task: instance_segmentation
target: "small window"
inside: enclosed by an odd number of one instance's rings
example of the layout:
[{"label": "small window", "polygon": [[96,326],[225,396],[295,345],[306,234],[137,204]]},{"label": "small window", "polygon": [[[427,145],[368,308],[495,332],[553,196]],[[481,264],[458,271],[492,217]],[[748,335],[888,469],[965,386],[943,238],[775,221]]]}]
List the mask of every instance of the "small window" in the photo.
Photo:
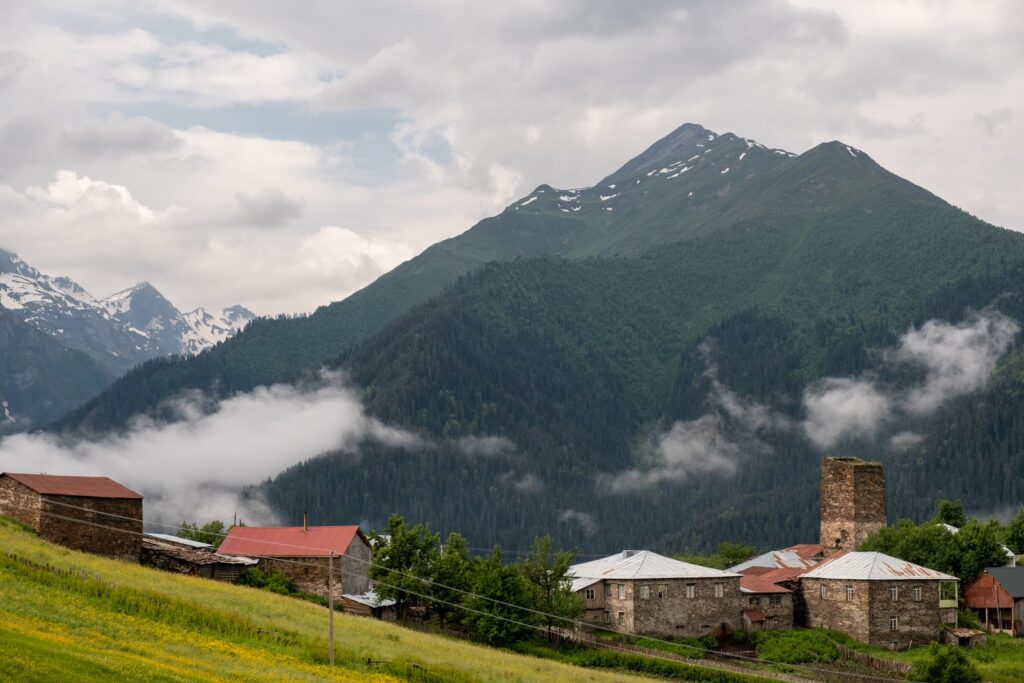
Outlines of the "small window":
[{"label": "small window", "polygon": [[889,631],[897,631],[899,627],[899,621],[898,617],[893,616],[889,618]]},{"label": "small window", "polygon": [[695,598],[695,590],[696,586],[692,583],[686,584],[686,596],[689,600]]},{"label": "small window", "polygon": [[586,599],[589,600],[594,600],[595,598],[595,590],[591,588],[587,588],[589,589],[586,589]]},{"label": "small window", "polygon": [[753,596],[749,598],[749,604],[752,606],[758,606],[762,603],[761,602],[760,598],[756,596]]},{"label": "small window", "polygon": [[922,601],[922,588],[919,586],[917,586],[912,589],[913,597],[913,601]]},{"label": "small window", "polygon": [[778,595],[773,595],[769,597],[769,605],[781,605],[782,601],[782,597]]},{"label": "small window", "polygon": [[640,588],[640,598],[645,600],[650,598],[650,585],[642,585]]},{"label": "small window", "polygon": [[854,586],[846,586],[846,598],[848,602],[854,600]]},{"label": "small window", "polygon": [[668,588],[667,584],[662,584],[658,586],[657,597],[660,599],[665,599],[667,596],[667,588]]},{"label": "small window", "polygon": [[622,600],[626,599],[626,586],[622,583],[617,584],[618,588],[618,599]]},{"label": "small window", "polygon": [[824,583],[820,587],[820,598],[824,600],[825,599],[827,599],[828,595],[827,587]]},{"label": "small window", "polygon": [[899,589],[897,586],[893,586],[889,589],[891,600],[894,601],[899,601]]},{"label": "small window", "polygon": [[604,589],[605,587],[605,598],[607,599],[611,599],[612,595],[612,589],[611,584],[605,584]]},{"label": "small window", "polygon": [[624,611],[620,611],[616,614],[618,614],[618,624],[621,625],[625,625],[625,613]]},{"label": "small window", "polygon": [[720,598],[724,597],[724,584],[716,583],[714,589],[714,595],[716,598]]}]

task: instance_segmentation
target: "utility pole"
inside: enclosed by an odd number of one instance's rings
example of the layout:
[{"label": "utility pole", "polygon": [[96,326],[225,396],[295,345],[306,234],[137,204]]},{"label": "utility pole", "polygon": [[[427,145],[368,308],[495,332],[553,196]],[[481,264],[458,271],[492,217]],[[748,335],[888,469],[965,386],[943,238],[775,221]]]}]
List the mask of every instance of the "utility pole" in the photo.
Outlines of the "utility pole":
[{"label": "utility pole", "polygon": [[331,550],[329,556],[329,567],[327,584],[328,588],[329,627],[329,662],[332,667],[335,661],[334,624],[333,591],[333,559],[334,551]]}]

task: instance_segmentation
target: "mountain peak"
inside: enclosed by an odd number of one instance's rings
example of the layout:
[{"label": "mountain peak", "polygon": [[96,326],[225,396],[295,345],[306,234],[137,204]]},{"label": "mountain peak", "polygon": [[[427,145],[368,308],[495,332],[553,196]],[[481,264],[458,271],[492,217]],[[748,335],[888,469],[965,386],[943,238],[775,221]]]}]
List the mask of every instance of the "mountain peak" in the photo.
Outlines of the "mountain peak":
[{"label": "mountain peak", "polygon": [[661,165],[664,161],[685,158],[699,151],[698,145],[703,145],[718,138],[718,134],[696,123],[685,123],[655,142],[642,153],[602,180],[600,184],[607,184],[635,176]]}]

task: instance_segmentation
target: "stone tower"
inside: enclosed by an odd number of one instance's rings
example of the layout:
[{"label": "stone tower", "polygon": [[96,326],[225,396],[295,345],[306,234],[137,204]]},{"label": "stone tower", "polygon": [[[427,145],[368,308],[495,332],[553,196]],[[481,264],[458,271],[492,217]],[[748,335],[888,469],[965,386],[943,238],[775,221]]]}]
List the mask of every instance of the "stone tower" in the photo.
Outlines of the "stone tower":
[{"label": "stone tower", "polygon": [[886,526],[887,521],[884,473],[881,463],[864,461],[858,458],[828,457],[822,460],[821,510],[820,517],[820,542],[825,556],[840,550],[856,551],[868,536]]}]

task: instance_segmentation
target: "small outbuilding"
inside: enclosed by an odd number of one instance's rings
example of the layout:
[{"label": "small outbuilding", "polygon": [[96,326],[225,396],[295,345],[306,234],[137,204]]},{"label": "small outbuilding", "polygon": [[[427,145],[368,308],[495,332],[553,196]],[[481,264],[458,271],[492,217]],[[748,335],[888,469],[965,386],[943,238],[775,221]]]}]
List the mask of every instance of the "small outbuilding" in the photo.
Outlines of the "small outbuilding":
[{"label": "small outbuilding", "polygon": [[744,602],[743,627],[747,632],[766,630],[792,629],[794,624],[794,604],[792,591],[754,575],[743,575],[740,581],[740,588]]},{"label": "small outbuilding", "polygon": [[1006,566],[986,569],[964,589],[964,599],[968,608],[977,614],[980,622],[988,629],[1009,634],[1015,637],[1024,637],[1024,567],[1016,566]]},{"label": "small outbuilding", "polygon": [[340,598],[345,612],[359,616],[365,616],[387,621],[394,621],[396,617],[396,601],[392,599],[381,599],[375,591],[371,590],[361,594],[345,594]]},{"label": "small outbuilding", "polygon": [[327,597],[328,568],[333,563],[332,588],[334,600],[340,600],[345,593],[355,595],[365,593],[370,589],[369,570],[371,552],[369,540],[357,526],[246,527],[238,526],[230,530],[218,549],[219,554],[257,559],[261,569],[278,571],[291,577],[298,591]]},{"label": "small outbuilding", "polygon": [[257,560],[245,557],[224,555],[217,553],[213,545],[169,535],[152,533],[144,536],[141,563],[167,571],[227,582],[235,582],[245,570],[258,564]]},{"label": "small outbuilding", "polygon": [[143,496],[106,477],[14,473],[0,473],[0,513],[15,518],[32,528],[44,539],[73,549],[135,562],[139,561],[142,548],[143,516]]}]

